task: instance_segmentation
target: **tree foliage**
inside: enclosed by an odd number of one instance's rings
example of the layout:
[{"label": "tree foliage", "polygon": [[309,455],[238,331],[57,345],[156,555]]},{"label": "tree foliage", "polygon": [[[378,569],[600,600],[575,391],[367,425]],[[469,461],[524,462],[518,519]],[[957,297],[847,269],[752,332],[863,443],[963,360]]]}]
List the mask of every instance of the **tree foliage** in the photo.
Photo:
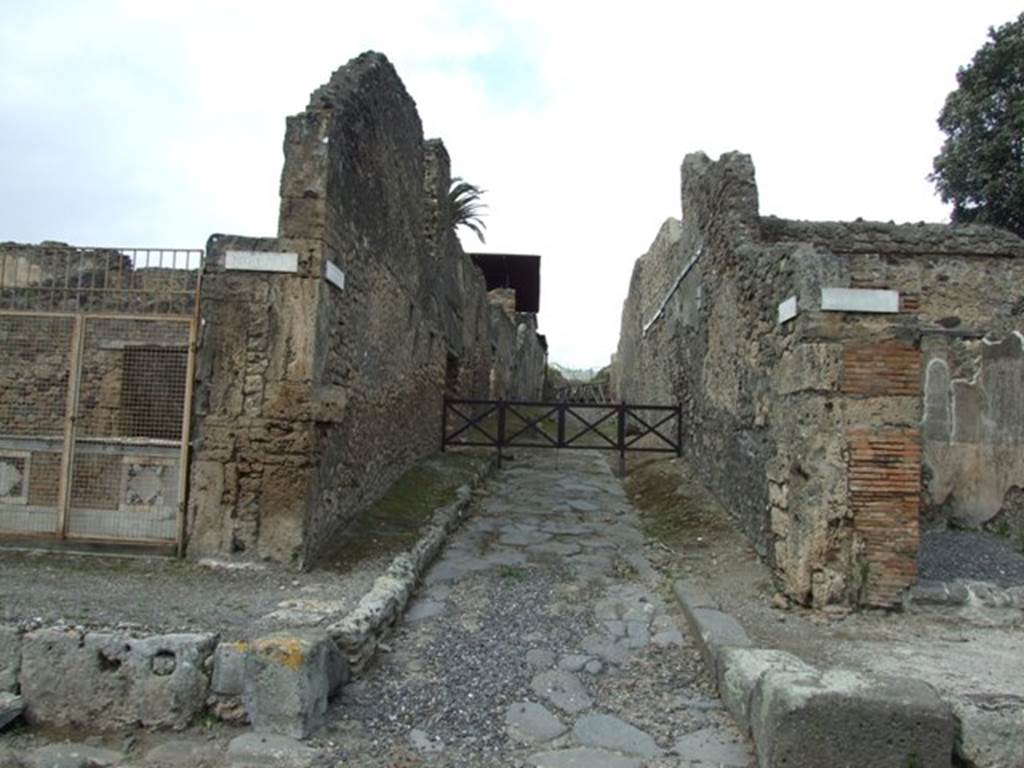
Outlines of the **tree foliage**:
[{"label": "tree foliage", "polygon": [[953,222],[979,222],[1001,226],[1024,236],[1024,16],[1023,12],[1016,20],[989,30],[989,40],[978,50],[970,64],[961,68],[957,74],[958,88],[948,96],[938,119],[939,126],[948,136],[934,161],[934,171],[930,176],[944,202],[953,202]]},{"label": "tree foliage", "polygon": [[487,205],[481,201],[482,195],[487,191],[460,178],[455,176],[452,180],[448,195],[449,220],[453,229],[460,226],[465,226],[475,233],[482,243],[485,242],[483,231],[487,227],[482,218]]}]

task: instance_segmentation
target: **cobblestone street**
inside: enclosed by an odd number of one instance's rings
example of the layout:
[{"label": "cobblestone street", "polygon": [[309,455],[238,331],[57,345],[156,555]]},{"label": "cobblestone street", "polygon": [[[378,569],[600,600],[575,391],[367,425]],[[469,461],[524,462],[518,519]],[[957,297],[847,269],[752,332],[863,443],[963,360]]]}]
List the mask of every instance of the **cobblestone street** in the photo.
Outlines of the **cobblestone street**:
[{"label": "cobblestone street", "polygon": [[643,555],[644,541],[635,513],[601,453],[523,454],[500,473],[477,513],[456,535],[430,571],[388,649],[362,679],[346,687],[330,716],[331,739],[339,746],[330,757],[338,764],[366,766],[515,766],[611,768],[712,765],[741,767],[753,764],[750,751],[715,697],[711,679],[678,616],[662,596],[659,577]]}]

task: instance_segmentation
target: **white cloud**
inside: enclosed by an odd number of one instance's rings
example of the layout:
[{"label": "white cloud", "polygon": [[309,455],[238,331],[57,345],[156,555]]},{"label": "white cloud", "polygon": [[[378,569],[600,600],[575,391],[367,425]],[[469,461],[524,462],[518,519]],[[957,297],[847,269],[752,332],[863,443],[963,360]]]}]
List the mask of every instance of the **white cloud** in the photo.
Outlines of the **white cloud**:
[{"label": "white cloud", "polygon": [[616,345],[620,308],[634,260],[646,249],[664,218],[678,214],[678,166],[684,154],[701,148],[713,156],[733,148],[752,153],[758,171],[762,212],[800,218],[945,219],[946,213],[925,178],[941,140],[934,121],[960,67],[984,40],[986,31],[1020,12],[1012,2],[857,3],[785,2],[660,3],[643,0],[614,4],[504,0],[487,4],[433,0],[376,3],[334,2],[43,2],[26,4],[0,1],[0,164],[0,239],[197,246],[214,230],[262,235],[275,231],[284,117],[303,109],[309,93],[339,65],[369,47],[391,57],[419,107],[427,135],[445,138],[455,172],[489,189],[488,250],[543,254],[542,322],[556,360],[576,366],[602,364]]}]

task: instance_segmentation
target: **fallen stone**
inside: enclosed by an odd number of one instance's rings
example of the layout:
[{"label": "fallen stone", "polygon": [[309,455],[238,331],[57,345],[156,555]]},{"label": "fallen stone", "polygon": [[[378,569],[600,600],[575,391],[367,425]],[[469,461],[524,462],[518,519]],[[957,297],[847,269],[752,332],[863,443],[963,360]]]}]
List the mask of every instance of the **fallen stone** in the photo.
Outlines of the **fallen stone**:
[{"label": "fallen stone", "polygon": [[23,713],[25,706],[23,698],[14,694],[5,692],[0,692],[0,732],[14,721]]},{"label": "fallen stone", "polygon": [[50,744],[36,749],[29,753],[24,761],[27,768],[112,768],[125,758],[120,752],[76,743],[64,743],[62,744]]},{"label": "fallen stone", "polygon": [[692,763],[706,764],[723,768],[746,768],[751,762],[752,756],[749,749],[745,744],[718,728],[706,728],[680,737],[673,748],[676,753]]},{"label": "fallen stone", "polygon": [[294,739],[285,736],[270,734],[248,733],[237,737],[229,743],[227,758],[231,765],[237,768],[261,768],[266,765],[276,768],[311,768],[317,761],[321,754],[319,750],[309,747]]},{"label": "fallen stone", "polygon": [[983,696],[955,697],[948,699],[957,722],[956,752],[966,764],[974,766],[1024,766],[1024,702],[1017,697]]},{"label": "fallen stone", "polygon": [[531,682],[531,689],[539,696],[546,699],[558,708],[570,714],[575,714],[591,707],[593,702],[581,683],[574,675],[558,670],[551,670],[536,675]]},{"label": "fallen stone", "polygon": [[515,740],[526,743],[542,743],[558,737],[566,731],[566,727],[559,718],[542,705],[530,702],[517,702],[510,705],[506,713],[505,724],[509,736]]},{"label": "fallen stone", "polygon": [[6,625],[0,625],[0,692],[12,692],[17,691],[21,657],[21,636],[15,627]]},{"label": "fallen stone", "polygon": [[650,758],[658,756],[662,751],[650,735],[630,724],[614,716],[605,714],[596,714],[581,716],[576,722],[574,728],[574,735],[578,741],[584,745],[609,749]]},{"label": "fallen stone", "polygon": [[244,700],[247,713],[255,731],[282,734],[296,738],[305,738],[321,724],[329,697],[347,678],[347,666],[333,641],[325,633],[303,630],[295,632],[280,632],[269,635],[253,642],[246,657]]},{"label": "fallen stone", "polygon": [[950,768],[953,753],[954,723],[951,711],[930,686],[918,680],[902,678],[872,677],[850,670],[833,669],[820,674],[779,671],[767,671],[757,684],[751,703],[751,730],[762,768],[815,768],[828,765],[871,766],[875,768],[905,768],[914,764],[931,768]]},{"label": "fallen stone", "polygon": [[220,763],[220,756],[211,744],[207,743],[191,741],[182,739],[175,739],[163,743],[149,750],[145,755],[144,764],[147,768],[211,768]]},{"label": "fallen stone", "polygon": [[112,729],[136,723],[149,727],[185,728],[204,708],[210,682],[204,670],[217,638],[211,634],[171,634],[139,638],[123,633],[82,633],[70,630],[43,629],[22,636],[21,693],[26,703],[26,716],[30,722],[54,725],[81,725],[100,730]]},{"label": "fallen stone", "polygon": [[526,655],[526,661],[529,666],[538,669],[548,669],[555,665],[555,654],[549,650],[543,649],[530,649]]},{"label": "fallen stone", "polygon": [[751,702],[756,685],[768,671],[784,671],[812,676],[817,673],[816,669],[795,656],[781,650],[752,648],[725,648],[720,652],[718,670],[718,690],[723,702],[741,731],[746,735],[751,734]]},{"label": "fallen stone", "polygon": [[532,754],[527,761],[537,768],[642,768],[642,762],[639,758],[627,757],[599,749],[583,747]]}]

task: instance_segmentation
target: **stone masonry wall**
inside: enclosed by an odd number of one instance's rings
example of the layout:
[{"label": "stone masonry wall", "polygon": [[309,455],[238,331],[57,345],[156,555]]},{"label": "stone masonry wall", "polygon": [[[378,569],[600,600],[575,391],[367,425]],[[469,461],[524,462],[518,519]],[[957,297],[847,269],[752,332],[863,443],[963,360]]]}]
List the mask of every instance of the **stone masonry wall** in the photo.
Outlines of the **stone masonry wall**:
[{"label": "stone masonry wall", "polygon": [[[985,515],[995,516],[1020,485],[1021,417],[1009,394],[1021,372],[1018,336],[1010,336],[1016,307],[1024,306],[1018,275],[1024,243],[1009,234],[983,227],[795,222],[759,216],[752,164],[748,156],[732,153],[715,162],[700,154],[687,156],[682,168],[682,224],[670,219],[634,269],[613,374],[618,397],[684,403],[686,450],[763,555],[775,568],[785,592],[800,602],[893,605],[915,580],[923,479],[925,507],[946,504],[948,515],[967,517],[966,506],[979,504],[974,485],[990,489]],[[897,311],[883,313],[822,309],[823,288],[884,289],[900,292]],[[974,431],[955,430],[955,402],[979,404],[958,412]],[[1017,457],[997,470],[977,457],[998,454]],[[994,402],[977,396],[970,387],[1001,392]],[[985,388],[982,369],[991,370],[993,385]],[[955,366],[958,384],[942,375]]]},{"label": "stone masonry wall", "polygon": [[[509,382],[510,391],[540,386],[522,360],[532,360],[540,346],[530,320],[519,344],[515,324],[492,324],[483,276],[462,251],[448,221],[446,200],[450,179],[448,154],[439,140],[425,141],[415,105],[386,57],[370,53],[352,60],[312,95],[307,110],[288,119],[277,239],[211,237],[201,305],[204,324],[197,376],[196,441],[190,501],[191,555],[243,553],[302,565],[311,562],[324,542],[370,505],[416,460],[439,447],[441,400],[446,385],[465,395],[486,396],[496,370]],[[231,250],[298,253],[298,270],[290,273],[224,271],[225,254]],[[343,271],[343,289],[325,278]]]}]

